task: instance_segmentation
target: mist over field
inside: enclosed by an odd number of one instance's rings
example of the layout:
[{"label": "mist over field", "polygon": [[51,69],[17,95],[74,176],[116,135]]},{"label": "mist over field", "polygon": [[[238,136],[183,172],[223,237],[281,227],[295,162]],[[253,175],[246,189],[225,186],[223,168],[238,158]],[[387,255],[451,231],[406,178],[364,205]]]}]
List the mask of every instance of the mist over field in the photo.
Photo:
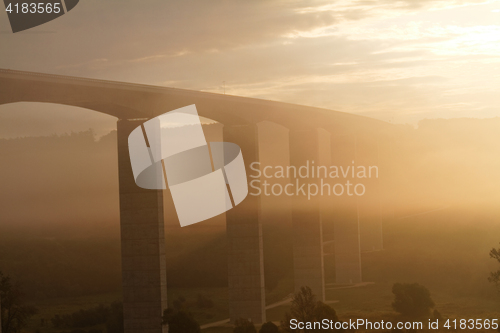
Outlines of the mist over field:
[{"label": "mist over field", "polygon": [[[378,282],[386,281],[419,280],[430,286],[445,287],[458,294],[491,295],[494,289],[487,281],[488,274],[494,267],[488,258],[488,251],[500,241],[497,209],[500,157],[500,122],[498,118],[481,120],[464,118],[449,120],[423,120],[417,128],[399,125],[394,127],[390,167],[393,174],[392,216],[386,216],[384,223],[384,252],[362,254],[364,280]],[[0,264],[3,270],[20,279],[30,298],[48,298],[112,292],[120,291],[120,257],[116,131],[110,132],[97,140],[91,130],[72,134],[41,137],[26,137],[0,140],[2,155],[0,162],[2,190],[0,194]],[[171,204],[166,202],[168,280],[171,287],[224,287],[227,283],[224,216],[189,227],[180,228]],[[290,242],[279,236],[287,222],[280,222],[279,214],[268,208],[273,218],[264,221],[264,248],[266,267],[266,284],[269,292],[283,287],[292,275]],[[325,264],[332,280],[331,264],[327,256]],[[384,175],[384,165],[380,165],[380,174]],[[275,161],[286,158],[274,156]]]}]

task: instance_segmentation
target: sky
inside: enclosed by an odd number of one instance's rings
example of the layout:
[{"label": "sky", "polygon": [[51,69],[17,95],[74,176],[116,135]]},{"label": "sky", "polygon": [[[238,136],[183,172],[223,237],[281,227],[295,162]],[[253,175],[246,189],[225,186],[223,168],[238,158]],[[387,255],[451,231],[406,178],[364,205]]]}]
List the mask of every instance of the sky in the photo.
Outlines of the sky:
[{"label": "sky", "polygon": [[[468,117],[487,118],[500,116],[500,1],[464,0],[358,0],[349,1],[243,0],[181,1],[147,0],[82,0],[71,12],[47,24],[16,34],[11,32],[6,14],[0,14],[0,68],[4,68],[157,85],[252,97],[320,107],[367,116],[394,123],[416,124],[423,119]],[[20,103],[0,107],[0,136],[4,137],[94,128],[99,135],[115,127],[116,119],[90,111],[62,106]]]}]

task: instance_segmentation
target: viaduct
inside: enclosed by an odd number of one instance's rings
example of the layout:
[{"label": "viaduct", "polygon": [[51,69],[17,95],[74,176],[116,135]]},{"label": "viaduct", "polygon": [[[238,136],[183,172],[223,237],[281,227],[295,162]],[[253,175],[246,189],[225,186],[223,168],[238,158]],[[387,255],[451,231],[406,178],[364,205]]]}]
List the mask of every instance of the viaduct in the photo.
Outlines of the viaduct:
[{"label": "viaduct", "polygon": [[[272,139],[263,129],[278,126],[285,131],[287,145],[268,149],[288,152],[290,165],[301,166],[308,160],[323,165],[349,165],[354,158],[359,165],[381,165],[381,178],[368,180],[373,191],[362,197],[341,196],[333,203],[318,197],[308,200],[293,196],[288,214],[292,226],[294,277],[296,291],[302,286],[310,286],[319,299],[325,299],[324,260],[335,260],[336,284],[351,284],[361,282],[361,251],[382,250],[382,229],[381,198],[384,194],[383,171],[390,141],[391,125],[374,119],[323,109],[255,99],[180,89],[0,69],[0,105],[19,102],[53,103],[84,108],[107,114],[117,118],[119,189],[124,317],[125,333],[165,333],[169,329],[161,324],[163,310],[167,308],[167,296],[163,200],[164,190],[143,190],[134,183],[128,149],[128,135],[135,128],[147,120],[164,113],[184,106],[195,104],[200,115],[223,124],[223,141],[237,143],[242,149],[248,176],[250,163],[262,160],[267,140]],[[266,322],[263,259],[262,224],[265,219],[260,211],[267,197],[261,196],[248,196],[241,204],[226,213],[227,237],[228,243],[229,305],[231,321],[247,317],[256,323]]]}]

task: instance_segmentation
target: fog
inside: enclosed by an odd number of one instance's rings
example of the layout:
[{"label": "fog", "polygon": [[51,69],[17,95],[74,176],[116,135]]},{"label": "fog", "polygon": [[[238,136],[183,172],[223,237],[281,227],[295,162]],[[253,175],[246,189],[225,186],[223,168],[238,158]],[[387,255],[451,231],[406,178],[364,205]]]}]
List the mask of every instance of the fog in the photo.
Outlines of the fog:
[{"label": "fog", "polygon": [[[392,125],[391,131],[380,134],[376,142],[366,141],[362,133],[331,137],[331,158],[321,163],[340,166],[357,165],[378,165],[379,177],[364,180],[367,197],[336,196],[314,197],[311,201],[322,206],[327,218],[323,222],[325,241],[333,240],[333,218],[349,218],[357,199],[363,247],[363,279],[373,281],[423,281],[432,286],[452,288],[448,281],[452,275],[464,294],[490,295],[491,288],[485,279],[492,267],[486,252],[498,242],[497,211],[500,157],[500,118],[480,119],[423,120],[417,126]],[[20,278],[32,297],[80,295],[120,290],[119,216],[116,132],[112,131],[99,138],[90,130],[76,133],[37,137],[22,137],[0,140],[1,159],[0,232],[3,269]],[[227,268],[224,215],[181,229],[171,199],[166,191],[164,199],[169,287],[224,287],[227,283]],[[289,196],[261,196],[266,284],[268,291],[278,290],[292,277],[292,210],[308,209],[308,203],[293,205]],[[261,166],[290,166],[289,131],[272,123],[261,123],[259,127],[259,157]],[[203,125],[207,141],[222,141],[222,125]],[[383,227],[383,252],[366,252],[378,246],[375,242],[377,222]],[[325,256],[326,281],[335,280],[331,257]],[[65,274],[55,276],[48,262],[65,269]],[[291,179],[273,178],[268,181],[286,185]]]}]

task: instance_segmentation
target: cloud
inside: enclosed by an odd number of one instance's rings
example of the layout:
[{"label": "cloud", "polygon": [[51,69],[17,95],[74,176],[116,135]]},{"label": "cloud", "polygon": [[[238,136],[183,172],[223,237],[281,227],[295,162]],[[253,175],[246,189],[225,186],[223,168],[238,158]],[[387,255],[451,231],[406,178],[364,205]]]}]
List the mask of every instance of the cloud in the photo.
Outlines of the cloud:
[{"label": "cloud", "polygon": [[[395,113],[400,121],[413,121],[415,114],[427,115],[454,107],[493,110],[500,100],[493,92],[498,86],[500,79],[491,74],[499,69],[500,46],[499,1],[415,0],[304,1],[288,0],[248,1],[244,0],[184,1],[147,0],[143,1],[85,0],[75,11],[43,26],[58,33],[35,35],[26,34],[0,35],[0,67],[185,88],[222,93],[224,80],[227,93],[311,105],[374,116],[390,121]],[[0,20],[0,31],[6,23]],[[482,95],[482,101],[477,101],[477,95]]]}]

